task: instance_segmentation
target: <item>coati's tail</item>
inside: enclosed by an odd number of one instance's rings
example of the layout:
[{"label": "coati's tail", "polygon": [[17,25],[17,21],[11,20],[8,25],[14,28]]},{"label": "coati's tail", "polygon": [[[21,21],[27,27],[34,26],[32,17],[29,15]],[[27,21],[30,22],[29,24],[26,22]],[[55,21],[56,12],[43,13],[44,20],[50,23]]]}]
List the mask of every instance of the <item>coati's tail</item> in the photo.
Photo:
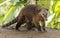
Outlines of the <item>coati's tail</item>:
[{"label": "coati's tail", "polygon": [[11,21],[10,22],[3,25],[2,24],[3,29],[5,27],[7,27],[17,22],[17,17],[15,18]]}]

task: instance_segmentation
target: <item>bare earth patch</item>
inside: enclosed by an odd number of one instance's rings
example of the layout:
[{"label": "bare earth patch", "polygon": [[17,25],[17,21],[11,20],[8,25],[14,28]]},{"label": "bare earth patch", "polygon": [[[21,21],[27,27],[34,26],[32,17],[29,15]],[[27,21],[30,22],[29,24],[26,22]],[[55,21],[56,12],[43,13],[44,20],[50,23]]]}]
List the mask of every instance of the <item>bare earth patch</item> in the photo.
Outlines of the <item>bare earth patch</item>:
[{"label": "bare earth patch", "polygon": [[0,38],[60,38],[60,30],[51,29],[47,29],[47,32],[41,33],[42,32],[30,31],[25,31],[27,30],[22,31],[18,31],[6,29],[0,28]]}]

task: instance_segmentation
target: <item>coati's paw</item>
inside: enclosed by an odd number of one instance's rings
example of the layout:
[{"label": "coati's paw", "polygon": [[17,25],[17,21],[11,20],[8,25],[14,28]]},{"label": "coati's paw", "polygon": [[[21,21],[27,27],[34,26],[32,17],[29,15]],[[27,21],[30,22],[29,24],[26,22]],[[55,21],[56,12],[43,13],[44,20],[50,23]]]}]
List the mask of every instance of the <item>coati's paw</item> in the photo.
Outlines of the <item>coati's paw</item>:
[{"label": "coati's paw", "polygon": [[41,30],[41,32],[47,32],[46,28],[45,30]]},{"label": "coati's paw", "polygon": [[46,32],[46,30],[36,30],[37,32],[41,32],[42,33]]},{"label": "coati's paw", "polygon": [[47,32],[46,28],[44,31],[45,32]]},{"label": "coati's paw", "polygon": [[28,29],[26,30],[30,30],[32,29]]},{"label": "coati's paw", "polygon": [[43,28],[43,31],[46,32],[47,32],[46,28]]},{"label": "coati's paw", "polygon": [[40,32],[39,30],[37,31],[42,33],[45,32],[41,30]]},{"label": "coati's paw", "polygon": [[20,30],[15,28],[15,31],[20,31]]},{"label": "coati's paw", "polygon": [[31,30],[33,28],[27,27],[27,30]]},{"label": "coati's paw", "polygon": [[47,31],[43,31],[41,30],[42,31],[38,31],[36,32],[40,32],[43,33]]},{"label": "coati's paw", "polygon": [[43,32],[41,30],[36,29],[33,31],[39,32]]},{"label": "coati's paw", "polygon": [[17,30],[15,31],[19,31],[21,30]]},{"label": "coati's paw", "polygon": [[35,31],[35,29],[33,28],[31,29],[26,29],[29,31]]}]

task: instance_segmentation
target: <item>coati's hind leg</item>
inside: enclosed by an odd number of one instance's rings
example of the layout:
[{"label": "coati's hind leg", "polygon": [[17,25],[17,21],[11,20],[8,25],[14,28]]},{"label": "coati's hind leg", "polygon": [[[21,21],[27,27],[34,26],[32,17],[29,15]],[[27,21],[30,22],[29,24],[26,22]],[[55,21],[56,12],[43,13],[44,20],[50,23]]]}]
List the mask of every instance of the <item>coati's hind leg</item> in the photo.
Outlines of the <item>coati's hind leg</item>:
[{"label": "coati's hind leg", "polygon": [[20,17],[20,18],[17,23],[15,29],[18,30],[19,30],[19,28],[24,22],[25,24],[25,17]]},{"label": "coati's hind leg", "polygon": [[21,21],[17,22],[15,29],[18,30],[19,30],[19,28],[24,22],[25,21]]}]

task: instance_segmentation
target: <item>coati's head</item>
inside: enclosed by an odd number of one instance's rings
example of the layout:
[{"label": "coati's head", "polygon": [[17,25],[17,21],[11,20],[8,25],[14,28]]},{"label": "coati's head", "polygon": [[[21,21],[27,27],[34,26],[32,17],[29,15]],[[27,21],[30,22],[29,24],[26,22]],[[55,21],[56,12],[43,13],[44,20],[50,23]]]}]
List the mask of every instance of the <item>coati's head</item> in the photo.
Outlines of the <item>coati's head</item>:
[{"label": "coati's head", "polygon": [[44,8],[40,8],[40,13],[38,14],[41,14],[45,19],[46,21],[47,19],[48,9]]}]

